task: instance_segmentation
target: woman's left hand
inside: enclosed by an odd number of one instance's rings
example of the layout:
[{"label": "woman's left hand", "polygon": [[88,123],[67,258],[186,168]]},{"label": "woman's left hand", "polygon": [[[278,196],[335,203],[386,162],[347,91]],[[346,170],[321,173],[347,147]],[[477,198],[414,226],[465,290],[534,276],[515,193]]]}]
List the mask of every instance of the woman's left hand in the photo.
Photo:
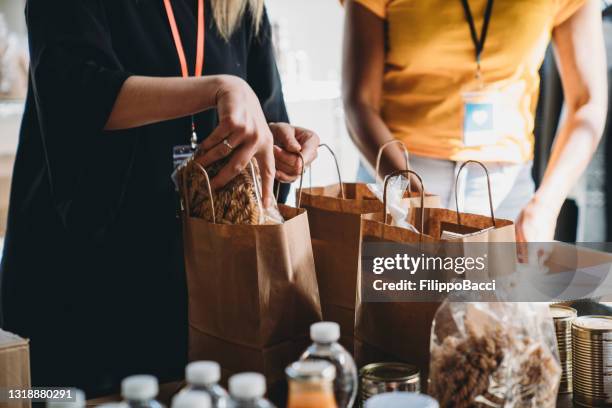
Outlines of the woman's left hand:
[{"label": "woman's left hand", "polygon": [[555,210],[553,206],[547,206],[535,196],[521,212],[516,222],[516,238],[517,242],[548,243],[553,241],[556,227],[557,219],[559,211]]},{"label": "woman's left hand", "polygon": [[269,123],[274,139],[274,153],[276,165],[276,177],[280,182],[289,183],[295,181],[302,173],[302,162],[299,157],[298,153],[301,153],[304,159],[304,166],[307,166],[315,160],[320,142],[318,135],[311,131],[306,129],[292,126],[286,123]]}]

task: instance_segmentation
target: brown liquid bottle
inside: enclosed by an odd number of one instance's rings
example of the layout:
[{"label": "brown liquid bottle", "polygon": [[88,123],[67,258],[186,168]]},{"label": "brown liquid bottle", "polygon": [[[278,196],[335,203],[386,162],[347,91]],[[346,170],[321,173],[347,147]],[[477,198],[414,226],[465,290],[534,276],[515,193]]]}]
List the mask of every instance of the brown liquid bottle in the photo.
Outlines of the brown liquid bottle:
[{"label": "brown liquid bottle", "polygon": [[335,368],[331,363],[321,360],[307,360],[293,363],[286,369],[289,385],[289,395],[287,408],[338,408],[335,400],[333,388],[333,382],[335,378]]}]

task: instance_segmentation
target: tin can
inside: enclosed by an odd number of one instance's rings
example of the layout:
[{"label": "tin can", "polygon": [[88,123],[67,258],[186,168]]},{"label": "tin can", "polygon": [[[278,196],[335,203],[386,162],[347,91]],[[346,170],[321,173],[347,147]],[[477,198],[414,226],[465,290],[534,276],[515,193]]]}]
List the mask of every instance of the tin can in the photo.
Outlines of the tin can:
[{"label": "tin can", "polygon": [[583,316],[575,319],[572,324],[572,359],[573,381],[573,397],[575,403],[582,406],[597,407],[612,407],[612,317],[604,316]]},{"label": "tin can", "polygon": [[571,307],[560,305],[551,305],[550,310],[554,323],[561,366],[562,370],[559,388],[559,393],[572,393],[572,322],[577,316],[577,311]]},{"label": "tin can", "polygon": [[400,391],[413,392],[420,392],[420,373],[417,367],[412,365],[401,363],[374,363],[364,366],[360,371],[360,396],[362,405],[372,396],[384,393]]}]

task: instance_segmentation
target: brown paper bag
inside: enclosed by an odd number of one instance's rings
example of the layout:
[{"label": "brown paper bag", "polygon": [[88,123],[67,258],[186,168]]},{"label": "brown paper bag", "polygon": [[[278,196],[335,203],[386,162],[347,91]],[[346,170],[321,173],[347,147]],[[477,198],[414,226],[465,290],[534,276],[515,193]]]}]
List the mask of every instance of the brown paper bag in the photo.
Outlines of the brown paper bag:
[{"label": "brown paper bag", "polygon": [[[320,146],[328,149],[335,161],[340,183],[324,187],[312,187],[302,191],[302,207],[307,210],[309,222],[324,320],[340,323],[342,336],[341,344],[351,352],[353,349],[353,338],[357,275],[360,268],[360,244],[361,214],[382,212],[383,205],[364,183],[343,183],[335,154],[326,144]],[[440,207],[439,197],[431,194],[425,194],[425,207]],[[405,199],[413,206],[420,206],[420,193],[406,192]],[[393,141],[382,146],[377,160],[379,164],[383,149],[393,143],[401,142]]]},{"label": "brown paper bag", "polygon": [[184,251],[186,267],[189,305],[189,361],[208,359],[220,362],[225,377],[238,372],[256,371],[265,375],[271,387],[283,380],[286,366],[297,359],[309,343],[309,325],[322,319],[306,210],[282,206],[278,207],[286,222],[279,225],[232,225],[211,223],[191,216],[183,190]]},{"label": "brown paper bag", "polygon": [[[0,389],[4,392],[8,392],[8,390],[26,390],[30,388],[30,374],[29,345],[28,341],[14,334],[0,330]],[[15,400],[2,406],[6,406],[10,408],[29,408],[31,404],[30,400]],[[8,398],[8,395],[2,395],[2,399]]]},{"label": "brown paper bag", "polygon": [[[397,361],[417,365],[421,371],[422,379],[426,380],[429,367],[429,350],[431,325],[440,302],[361,302],[362,294],[360,289],[357,294],[355,336],[355,356],[358,366],[379,361]],[[407,229],[388,225],[385,207],[382,214],[369,214],[362,217],[362,242],[417,243],[421,242],[432,244],[444,242],[440,237],[442,230],[447,229],[471,234],[451,241],[460,243],[479,242],[514,242],[514,225],[512,221],[495,218],[491,199],[491,217],[472,214],[460,214],[456,211],[436,208],[413,211],[411,215],[411,224],[419,228],[420,234]],[[421,181],[415,172],[405,171],[413,174]],[[358,284],[361,285],[361,272]],[[461,169],[470,162],[465,162]]]}]

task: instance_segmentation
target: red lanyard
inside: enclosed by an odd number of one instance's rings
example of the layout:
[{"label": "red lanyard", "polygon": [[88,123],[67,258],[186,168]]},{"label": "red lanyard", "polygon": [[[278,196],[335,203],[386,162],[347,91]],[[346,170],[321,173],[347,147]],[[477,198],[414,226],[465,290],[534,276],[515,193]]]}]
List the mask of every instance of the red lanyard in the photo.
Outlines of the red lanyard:
[{"label": "red lanyard", "polygon": [[[170,26],[177,52],[181,67],[182,75],[184,78],[189,77],[189,73],[186,56],[178,27],[172,7],[171,0],[164,0],[165,7]],[[197,40],[196,63],[194,74],[197,77],[202,76],[204,63],[205,24],[204,17],[204,0],[198,0],[198,23]],[[197,146],[197,135],[195,131],[195,123],[192,115],[192,131],[191,144],[194,150]]]}]

